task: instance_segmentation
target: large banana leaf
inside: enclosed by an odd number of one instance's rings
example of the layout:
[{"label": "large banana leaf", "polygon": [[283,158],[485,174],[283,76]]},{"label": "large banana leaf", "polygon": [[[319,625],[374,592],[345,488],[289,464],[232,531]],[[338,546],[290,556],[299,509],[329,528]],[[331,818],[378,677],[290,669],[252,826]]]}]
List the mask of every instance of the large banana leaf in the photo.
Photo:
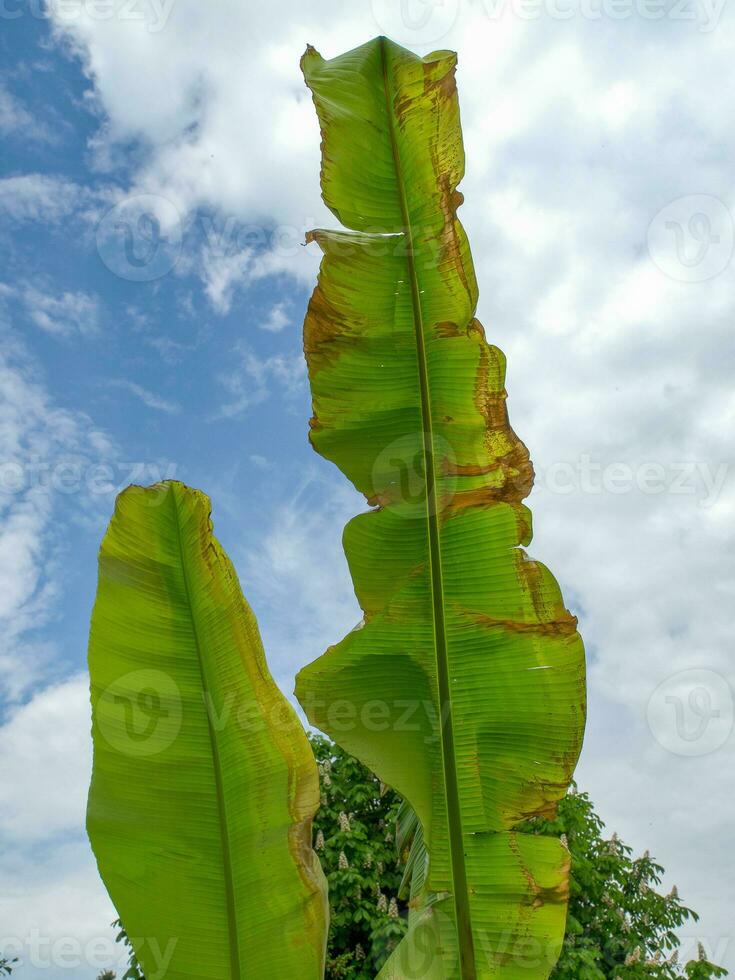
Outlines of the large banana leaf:
[{"label": "large banana leaf", "polygon": [[165,976],[169,980],[269,980],[294,977],[322,980],[326,935],[326,885],[311,844],[311,822],[319,801],[318,774],[302,725],[269,675],[254,615],[243,598],[234,569],[212,532],[208,497],[172,481],[150,488],[131,487],[120,496],[100,552],[98,592],[92,620],[89,655],[93,715],[94,767],[88,807],[88,829],[99,868],[148,979]]},{"label": "large banana leaf", "polygon": [[380,975],[386,978],[542,978],[549,975],[564,936],[569,856],[558,840],[517,834],[513,827],[533,814],[550,811],[567,789],[580,749],[586,713],[583,646],[552,574],[518,547],[531,541],[531,516],[522,501],[532,488],[533,472],[526,449],[507,423],[504,355],[488,343],[476,318],[477,286],[467,239],[456,215],[464,166],[453,53],[439,52],[422,59],[380,37],[329,62],[309,47],[301,63],[319,115],[322,134],[322,189],[325,202],[349,230],[312,232],[325,255],[305,323],[305,343],[314,407],[310,438],[317,452],[336,463],[376,509],[350,521],[343,540],[364,623],[298,675],[297,694],[310,718],[408,799],[421,823],[429,863],[414,883],[409,932]]}]

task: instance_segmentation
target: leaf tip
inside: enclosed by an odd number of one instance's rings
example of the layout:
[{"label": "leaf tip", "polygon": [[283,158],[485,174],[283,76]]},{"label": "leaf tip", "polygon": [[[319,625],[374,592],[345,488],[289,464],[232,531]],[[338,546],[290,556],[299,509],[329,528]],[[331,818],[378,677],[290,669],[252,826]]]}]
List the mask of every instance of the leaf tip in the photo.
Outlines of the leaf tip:
[{"label": "leaf tip", "polygon": [[311,62],[320,62],[324,60],[318,50],[308,42],[300,61],[300,67],[303,74],[306,75],[307,69]]}]

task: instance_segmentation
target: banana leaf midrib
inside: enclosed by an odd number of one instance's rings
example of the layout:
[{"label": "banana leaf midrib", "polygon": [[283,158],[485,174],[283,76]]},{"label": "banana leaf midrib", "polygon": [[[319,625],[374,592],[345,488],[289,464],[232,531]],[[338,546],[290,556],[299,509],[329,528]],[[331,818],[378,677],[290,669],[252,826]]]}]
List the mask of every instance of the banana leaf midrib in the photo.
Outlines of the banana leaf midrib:
[{"label": "banana leaf midrib", "polygon": [[440,709],[442,754],[453,885],[453,899],[455,908],[461,973],[464,980],[475,980],[476,972],[473,935],[470,910],[455,754],[452,709],[444,609],[444,594],[441,549],[435,492],[436,482],[431,401],[424,337],[424,323],[418,276],[414,259],[414,239],[403,178],[399,147],[396,140],[391,87],[386,55],[386,37],[380,37],[381,62],[387,119],[406,245],[406,258],[411,290],[419,379],[419,391],[421,406],[424,465],[426,480],[426,510],[435,652]]},{"label": "banana leaf midrib", "polygon": [[221,840],[226,898],[230,959],[233,980],[242,980],[238,938],[237,911],[235,899],[229,834],[218,746],[206,695],[210,689],[192,600],[192,595],[187,570],[185,551],[181,537],[181,527],[179,513],[175,491],[170,494],[173,507],[177,546],[179,551],[187,608],[189,612],[201,679],[210,745],[212,756],[217,805],[218,820]]}]

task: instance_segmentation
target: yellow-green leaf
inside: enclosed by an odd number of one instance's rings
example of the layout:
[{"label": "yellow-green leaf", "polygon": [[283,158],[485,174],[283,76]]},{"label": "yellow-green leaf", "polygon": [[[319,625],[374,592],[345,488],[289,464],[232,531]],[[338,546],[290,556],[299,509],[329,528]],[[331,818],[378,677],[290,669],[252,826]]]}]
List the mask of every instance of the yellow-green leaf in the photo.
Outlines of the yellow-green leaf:
[{"label": "yellow-green leaf", "polygon": [[272,980],[276,977],[322,980],[326,937],[326,884],[311,845],[311,823],[319,801],[318,775],[310,747],[298,719],[270,676],[253,614],[242,595],[234,569],[212,532],[208,497],[175,481],[148,488],[132,487],[121,494],[100,551],[98,591],[92,619],[89,653],[93,718],[94,766],[88,806],[88,831],[103,878],[147,977],[171,980]]},{"label": "yellow-green leaf", "polygon": [[322,188],[325,202],[350,230],[312,232],[325,256],[303,329],[314,407],[310,438],[316,450],[339,466],[375,509],[350,521],[344,534],[345,549],[364,620],[360,627],[299,674],[296,691],[310,719],[406,797],[421,823],[429,864],[413,894],[409,932],[380,975],[384,978],[533,980],[548,977],[564,937],[569,856],[557,840],[522,835],[513,829],[532,814],[550,811],[566,791],[581,747],[586,709],[583,646],[552,574],[522,550],[531,540],[531,515],[522,502],[532,487],[533,473],[527,450],[507,422],[504,355],[488,343],[476,316],[477,286],[467,238],[456,216],[464,167],[453,52],[441,52],[421,58],[380,37],[329,62],[309,47],[302,62],[322,129]]}]

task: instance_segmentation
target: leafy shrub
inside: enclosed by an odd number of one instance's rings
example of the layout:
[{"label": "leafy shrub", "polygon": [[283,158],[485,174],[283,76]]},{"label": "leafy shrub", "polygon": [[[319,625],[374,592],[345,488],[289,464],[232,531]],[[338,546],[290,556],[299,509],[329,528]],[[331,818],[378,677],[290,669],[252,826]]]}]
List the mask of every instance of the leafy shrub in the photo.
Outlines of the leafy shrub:
[{"label": "leafy shrub", "polygon": [[331,918],[325,980],[372,980],[406,929],[405,909],[397,898],[402,875],[402,864],[395,847],[395,822],[401,799],[395,792],[382,786],[377,778],[359,762],[322,736],[312,735],[310,739],[318,762],[322,791],[321,806],[314,823],[314,845],[328,880]]},{"label": "leafy shrub", "polygon": [[[550,980],[670,980],[685,977],[689,980],[707,980],[728,975],[726,971],[709,962],[700,946],[699,958],[680,966],[678,929],[699,917],[682,903],[675,889],[666,896],[657,891],[664,869],[647,854],[635,859],[630,848],[615,836],[604,837],[604,825],[587,794],[573,791],[560,803],[556,820],[534,818],[522,827],[527,831],[564,837],[572,855],[571,892],[564,948]],[[393,838],[400,798],[382,785],[365,767],[322,736],[310,736],[322,777],[322,806],[315,822],[315,841],[329,884],[332,915],[326,977],[332,980],[371,980],[405,929],[405,907],[397,898],[404,857],[396,854]]]},{"label": "leafy shrub", "polygon": [[648,853],[634,859],[631,849],[614,834],[609,839],[603,836],[604,824],[595,811],[588,794],[576,792],[574,788],[559,806],[557,819],[534,818],[525,825],[527,830],[564,837],[572,856],[569,909],[563,953],[552,975],[552,980],[633,980],[644,977],[662,980],[685,977],[705,980],[726,975],[726,971],[708,962],[701,947],[698,960],[679,966],[680,942],[676,931],[688,922],[698,920],[697,914],[683,904],[675,887],[667,896],[657,891],[665,871]]},{"label": "leafy shrub", "polygon": [[[561,802],[555,820],[535,818],[523,826],[526,831],[562,836],[572,854],[571,892],[564,948],[550,980],[711,980],[728,975],[725,970],[709,962],[700,945],[698,959],[679,965],[680,943],[676,931],[699,916],[683,904],[676,889],[665,895],[658,890],[664,870],[647,852],[639,858],[615,835],[604,837],[604,825],[587,793],[572,792]],[[406,907],[398,897],[405,855],[398,855],[395,844],[395,822],[401,800],[358,761],[325,738],[316,734],[309,736],[319,767],[322,789],[321,807],[314,823],[314,842],[328,880],[331,916],[325,980],[372,980],[406,929]],[[144,980],[132,953],[125,980]],[[127,941],[121,926],[118,941]]]}]

